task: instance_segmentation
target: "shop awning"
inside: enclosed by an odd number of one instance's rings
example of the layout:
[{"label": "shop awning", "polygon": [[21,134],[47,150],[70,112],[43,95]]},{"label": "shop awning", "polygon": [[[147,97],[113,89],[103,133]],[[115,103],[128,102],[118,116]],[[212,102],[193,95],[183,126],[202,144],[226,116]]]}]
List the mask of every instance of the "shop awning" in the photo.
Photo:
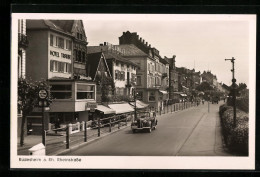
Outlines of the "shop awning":
[{"label": "shop awning", "polygon": [[130,105],[127,103],[123,103],[119,104],[109,104],[108,106],[116,112],[116,114],[120,114],[125,113],[133,112],[134,110],[131,105]]},{"label": "shop awning", "polygon": [[188,95],[184,94],[179,94],[183,97],[186,97]]},{"label": "shop awning", "polygon": [[159,92],[161,92],[163,94],[168,94],[168,92],[163,90],[159,90]]},{"label": "shop awning", "polygon": [[116,111],[105,106],[101,105],[97,105],[96,111],[97,110],[104,113],[105,114],[115,114],[116,112]]},{"label": "shop awning", "polygon": [[[137,109],[141,109],[145,108],[149,106],[149,104],[147,104],[141,101],[137,100],[136,101],[136,107]],[[130,103],[133,108],[134,108],[135,104],[135,102],[132,102]]]}]

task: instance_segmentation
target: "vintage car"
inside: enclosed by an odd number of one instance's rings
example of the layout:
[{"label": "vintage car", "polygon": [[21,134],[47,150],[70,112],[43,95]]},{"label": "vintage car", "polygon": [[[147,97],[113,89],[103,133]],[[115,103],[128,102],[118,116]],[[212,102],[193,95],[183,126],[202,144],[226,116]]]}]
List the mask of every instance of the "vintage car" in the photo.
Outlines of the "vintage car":
[{"label": "vintage car", "polygon": [[141,112],[139,113],[138,113],[137,117],[131,124],[131,128],[133,132],[134,133],[139,130],[145,130],[150,133],[151,133],[151,131],[156,129],[156,127],[158,120],[156,118],[155,112]]}]

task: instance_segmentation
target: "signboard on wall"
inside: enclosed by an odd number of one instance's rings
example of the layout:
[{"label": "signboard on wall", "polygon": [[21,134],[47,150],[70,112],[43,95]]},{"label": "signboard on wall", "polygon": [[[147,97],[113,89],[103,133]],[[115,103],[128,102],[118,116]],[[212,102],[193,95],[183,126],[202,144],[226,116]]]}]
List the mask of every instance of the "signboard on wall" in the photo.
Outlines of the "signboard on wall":
[{"label": "signboard on wall", "polygon": [[86,105],[86,111],[89,107],[90,111],[91,112],[95,112],[95,108],[97,108],[97,103],[93,102],[87,102]]}]

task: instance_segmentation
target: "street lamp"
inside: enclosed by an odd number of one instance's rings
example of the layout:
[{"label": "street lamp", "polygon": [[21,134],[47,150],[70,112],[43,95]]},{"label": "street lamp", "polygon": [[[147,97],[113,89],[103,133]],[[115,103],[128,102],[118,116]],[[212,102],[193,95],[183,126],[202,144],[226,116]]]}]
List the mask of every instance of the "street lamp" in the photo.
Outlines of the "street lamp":
[{"label": "street lamp", "polygon": [[137,93],[136,92],[136,88],[134,88],[133,92],[134,90],[134,104],[135,102],[134,107],[134,118],[136,121],[137,117],[136,106],[136,97]]},{"label": "street lamp", "polygon": [[231,92],[233,104],[233,126],[236,127],[236,82],[235,75],[234,62],[235,58],[233,56],[232,59],[225,59],[225,61],[230,60],[232,64],[232,70],[231,68],[232,76],[232,81]]}]

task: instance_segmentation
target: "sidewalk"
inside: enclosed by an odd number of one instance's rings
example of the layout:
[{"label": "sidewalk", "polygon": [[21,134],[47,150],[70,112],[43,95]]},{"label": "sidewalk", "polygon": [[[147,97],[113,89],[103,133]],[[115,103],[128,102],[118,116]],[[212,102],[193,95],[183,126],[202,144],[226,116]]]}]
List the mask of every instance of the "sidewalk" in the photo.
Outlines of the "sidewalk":
[{"label": "sidewalk", "polygon": [[[100,133],[101,135],[102,136],[98,137],[98,129],[89,129],[88,127],[87,134],[87,142],[84,142],[84,133],[83,131],[76,133],[70,135],[70,148],[73,148],[74,146],[78,146],[81,144],[89,143],[93,141],[123,129],[130,126],[131,123],[128,122],[127,126],[120,126],[120,130],[117,126],[111,127],[112,131],[113,132],[109,132],[109,127],[104,127],[100,129]],[[63,132],[64,135],[59,134],[62,136],[48,135],[46,137],[46,155],[56,155],[66,150],[66,136]],[[21,147],[19,143],[19,137],[18,140],[17,148],[18,152],[18,155],[29,155],[29,151],[28,150],[32,147],[40,143],[42,143],[42,136],[40,135],[29,135],[24,138],[24,145]]]},{"label": "sidewalk", "polygon": [[193,155],[200,156],[229,156],[232,154],[227,153],[224,148],[223,146],[221,128],[219,115],[218,113],[219,107],[222,103],[222,102],[217,105],[213,104],[210,105],[210,112],[208,113],[204,106],[204,114],[193,131],[184,144],[177,155],[181,156],[184,154],[190,156],[195,156]]}]

